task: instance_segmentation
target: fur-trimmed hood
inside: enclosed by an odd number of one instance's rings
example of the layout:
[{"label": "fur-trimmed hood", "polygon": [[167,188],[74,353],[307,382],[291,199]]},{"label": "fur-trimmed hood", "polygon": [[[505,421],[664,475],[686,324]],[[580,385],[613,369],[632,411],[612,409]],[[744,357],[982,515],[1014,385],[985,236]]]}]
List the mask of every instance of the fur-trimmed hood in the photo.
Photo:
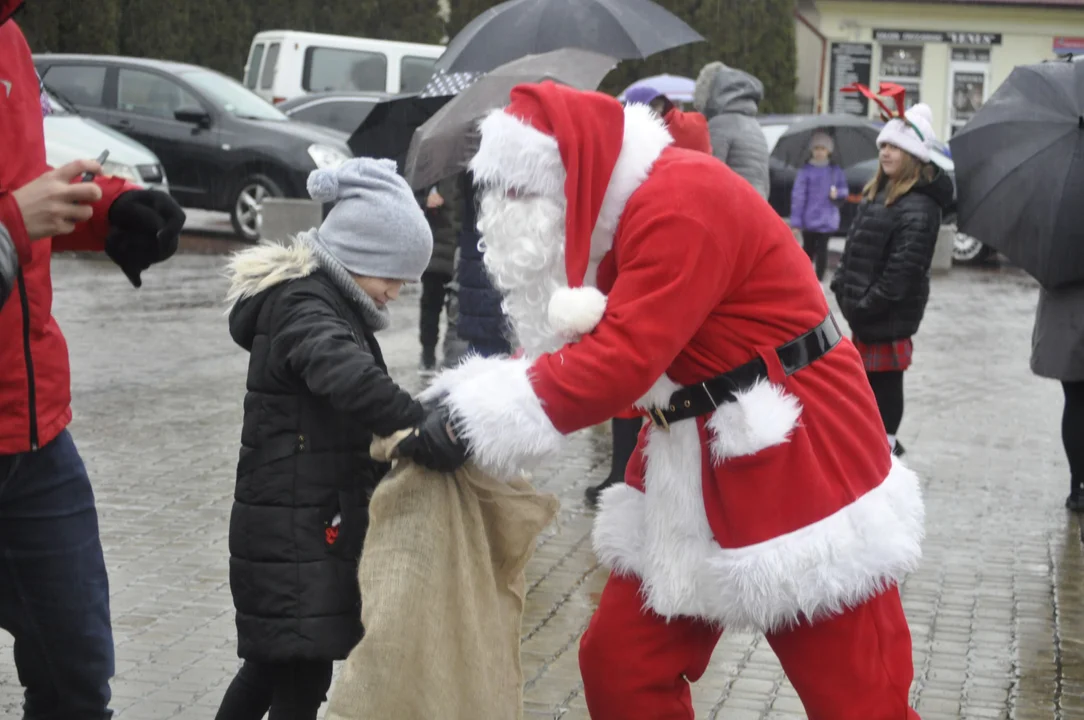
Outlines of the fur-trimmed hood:
[{"label": "fur-trimmed hood", "polygon": [[759,104],[764,95],[763,83],[756,77],[744,71],[730,67],[721,62],[715,62],[705,65],[697,78],[694,95],[694,107],[709,119],[723,113],[737,113],[753,116],[757,114]]},{"label": "fur-trimmed hood", "polygon": [[232,307],[229,318],[230,333],[235,342],[246,350],[250,350],[256,333],[256,323],[267,295],[265,291],[285,282],[311,275],[318,267],[317,257],[311,247],[304,242],[295,242],[289,245],[266,242],[233,255],[226,268],[226,276],[231,280],[226,299]]}]

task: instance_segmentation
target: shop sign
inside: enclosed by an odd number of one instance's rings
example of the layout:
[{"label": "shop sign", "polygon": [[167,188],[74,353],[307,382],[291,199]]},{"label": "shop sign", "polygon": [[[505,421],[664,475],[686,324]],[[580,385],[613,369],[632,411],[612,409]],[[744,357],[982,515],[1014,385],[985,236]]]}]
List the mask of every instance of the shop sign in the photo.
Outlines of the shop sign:
[{"label": "shop sign", "polygon": [[1054,38],[1053,45],[1054,52],[1059,55],[1078,54],[1084,54],[1084,38],[1080,37],[1067,37],[1059,36]]},{"label": "shop sign", "polygon": [[933,42],[948,43],[957,45],[990,46],[1002,44],[1002,35],[998,33],[991,33],[960,31],[933,31],[882,29],[873,29],[873,38],[879,42],[907,42],[918,43]]},{"label": "shop sign", "polygon": [[830,89],[830,112],[866,116],[868,112],[868,100],[864,95],[840,92],[842,88],[855,82],[869,87],[871,75],[872,43],[858,43],[835,42],[831,46]]}]

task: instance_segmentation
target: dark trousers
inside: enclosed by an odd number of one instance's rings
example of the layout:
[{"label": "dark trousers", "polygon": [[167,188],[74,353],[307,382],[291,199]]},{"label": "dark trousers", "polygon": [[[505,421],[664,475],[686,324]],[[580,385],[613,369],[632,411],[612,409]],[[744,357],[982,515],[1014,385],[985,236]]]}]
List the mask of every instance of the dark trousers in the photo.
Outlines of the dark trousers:
[{"label": "dark trousers", "polygon": [[114,646],[110,620],[108,583],[93,493],[87,471],[67,430],[35,452],[0,457],[0,627],[14,637],[14,658],[20,683],[25,687],[24,720],[97,720],[111,718],[109,681],[114,673]]},{"label": "dark trousers", "polygon": [[814,264],[816,275],[818,280],[822,280],[825,274],[827,266],[829,233],[817,233],[806,231],[802,231],[802,238],[803,248],[810,259]]},{"label": "dark trousers", "polygon": [[1084,496],[1084,381],[1062,382],[1065,400],[1062,422],[1062,438],[1070,469],[1071,481],[1071,494],[1076,497]]},{"label": "dark trousers", "polygon": [[445,304],[447,285],[452,279],[450,275],[439,273],[427,272],[422,275],[422,289],[420,311],[420,340],[423,351],[423,357],[430,361],[434,361],[439,338],[440,317]]},{"label": "dark trousers", "polygon": [[286,663],[264,663],[245,661],[227,690],[215,720],[261,720],[269,710],[268,720],[314,720],[330,686],[332,674],[332,663],[328,661],[298,661]]},{"label": "dark trousers", "polygon": [[886,431],[890,435],[896,435],[902,420],[904,409],[904,396],[903,371],[889,371],[887,372],[868,372],[867,377],[873,390]]}]

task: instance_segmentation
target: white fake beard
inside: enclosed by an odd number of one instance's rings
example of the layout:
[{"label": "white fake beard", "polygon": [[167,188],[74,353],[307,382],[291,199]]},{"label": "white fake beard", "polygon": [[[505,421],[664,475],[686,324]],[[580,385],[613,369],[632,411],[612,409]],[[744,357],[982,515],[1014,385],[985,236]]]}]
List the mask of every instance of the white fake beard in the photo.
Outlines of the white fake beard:
[{"label": "white fake beard", "polygon": [[527,356],[532,358],[558,349],[566,343],[553,329],[548,320],[549,301],[557,289],[566,285],[564,236],[566,209],[565,202],[537,196],[511,198],[500,192],[492,191],[483,195],[478,225],[484,244],[484,263],[497,288],[505,295],[502,305]]}]

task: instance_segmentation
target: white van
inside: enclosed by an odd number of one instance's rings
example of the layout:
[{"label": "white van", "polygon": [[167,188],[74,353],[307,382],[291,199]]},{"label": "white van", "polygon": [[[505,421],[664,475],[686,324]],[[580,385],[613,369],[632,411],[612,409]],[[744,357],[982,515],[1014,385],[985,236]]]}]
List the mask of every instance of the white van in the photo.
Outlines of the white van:
[{"label": "white van", "polygon": [[432,74],[434,64],[446,48],[442,46],[293,31],[271,30],[255,34],[244,72],[244,85],[271,103],[278,103],[311,92],[340,91],[396,94],[422,91]]}]

